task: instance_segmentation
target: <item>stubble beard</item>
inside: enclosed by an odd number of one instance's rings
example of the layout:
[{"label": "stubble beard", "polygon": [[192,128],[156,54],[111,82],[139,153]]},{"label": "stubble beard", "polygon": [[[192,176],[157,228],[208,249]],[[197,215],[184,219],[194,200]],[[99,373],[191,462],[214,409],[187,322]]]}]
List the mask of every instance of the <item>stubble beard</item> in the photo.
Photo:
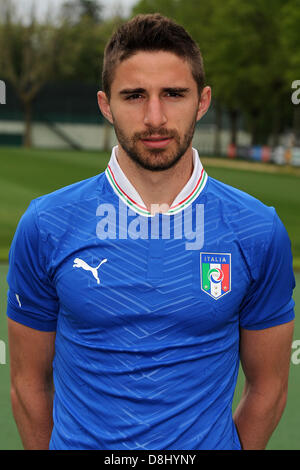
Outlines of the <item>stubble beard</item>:
[{"label": "stubble beard", "polygon": [[[162,128],[158,130],[154,129],[149,129],[145,132],[136,132],[129,138],[118,125],[114,118],[114,127],[117,139],[119,143],[126,153],[136,164],[144,169],[152,171],[163,171],[171,168],[175,166],[186,152],[192,141],[197,120],[196,119],[196,114],[182,139],[176,130]],[[172,137],[173,141],[169,146],[173,147],[173,151],[171,148],[153,149],[146,149],[141,140],[149,138],[154,135],[157,136],[168,137]]]}]

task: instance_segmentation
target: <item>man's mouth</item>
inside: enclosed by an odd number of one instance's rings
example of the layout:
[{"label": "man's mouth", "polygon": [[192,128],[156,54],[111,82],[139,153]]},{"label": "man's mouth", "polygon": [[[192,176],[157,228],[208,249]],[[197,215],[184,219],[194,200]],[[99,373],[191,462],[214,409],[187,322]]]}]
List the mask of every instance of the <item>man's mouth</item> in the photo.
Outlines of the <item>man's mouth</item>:
[{"label": "man's mouth", "polygon": [[167,146],[170,142],[172,139],[172,137],[164,137],[160,136],[154,137],[156,136],[151,136],[151,137],[143,139],[141,139],[145,146],[149,148],[163,148]]}]

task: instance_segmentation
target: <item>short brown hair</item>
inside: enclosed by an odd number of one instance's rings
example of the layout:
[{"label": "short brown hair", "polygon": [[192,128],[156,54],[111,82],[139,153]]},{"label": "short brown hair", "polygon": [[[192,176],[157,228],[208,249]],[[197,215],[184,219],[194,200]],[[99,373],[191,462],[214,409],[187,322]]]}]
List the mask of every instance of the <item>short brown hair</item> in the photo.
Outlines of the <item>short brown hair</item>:
[{"label": "short brown hair", "polygon": [[138,15],[124,24],[120,26],[112,36],[105,48],[102,78],[102,87],[109,100],[110,98],[111,85],[114,78],[114,73],[117,65],[121,62],[130,57],[139,51],[164,51],[173,53],[190,63],[193,77],[197,84],[199,97],[203,89],[205,77],[202,56],[200,50],[195,42],[183,27],[179,25],[172,20],[157,13],[154,14]]}]

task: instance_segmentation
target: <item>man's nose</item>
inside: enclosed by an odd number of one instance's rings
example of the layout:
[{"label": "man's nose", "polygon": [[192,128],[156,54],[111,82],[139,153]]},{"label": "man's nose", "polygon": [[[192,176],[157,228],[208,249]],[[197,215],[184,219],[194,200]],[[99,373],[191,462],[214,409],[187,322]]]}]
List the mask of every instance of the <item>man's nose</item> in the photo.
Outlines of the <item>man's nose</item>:
[{"label": "man's nose", "polygon": [[166,124],[167,120],[163,106],[159,98],[160,97],[152,97],[147,101],[145,111],[144,120],[144,124],[150,127],[157,129]]}]

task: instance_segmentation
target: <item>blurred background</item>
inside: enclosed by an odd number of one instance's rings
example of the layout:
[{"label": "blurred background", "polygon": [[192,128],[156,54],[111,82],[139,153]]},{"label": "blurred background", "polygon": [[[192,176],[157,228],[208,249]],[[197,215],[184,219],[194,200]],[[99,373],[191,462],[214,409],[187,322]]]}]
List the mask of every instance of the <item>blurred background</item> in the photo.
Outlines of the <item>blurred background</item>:
[{"label": "blurred background", "polygon": [[[114,30],[134,14],[158,12],[174,19],[184,26],[198,44],[203,54],[206,74],[206,84],[212,87],[213,102],[210,110],[197,125],[194,141],[206,169],[210,175],[249,193],[276,209],[287,229],[292,243],[295,275],[296,326],[292,352],[289,399],[285,413],[269,444],[267,449],[300,449],[300,411],[297,405],[300,383],[300,322],[297,318],[300,274],[300,98],[300,0],[209,0],[111,0],[0,0],[0,314],[0,449],[22,449],[21,443],[12,416],[9,397],[9,361],[6,319],[6,279],[9,247],[19,219],[33,198],[104,171],[116,138],[113,129],[102,117],[98,109],[96,95],[101,86],[101,71],[105,45]],[[243,386],[243,375],[241,371],[233,407],[235,407]]]}]

